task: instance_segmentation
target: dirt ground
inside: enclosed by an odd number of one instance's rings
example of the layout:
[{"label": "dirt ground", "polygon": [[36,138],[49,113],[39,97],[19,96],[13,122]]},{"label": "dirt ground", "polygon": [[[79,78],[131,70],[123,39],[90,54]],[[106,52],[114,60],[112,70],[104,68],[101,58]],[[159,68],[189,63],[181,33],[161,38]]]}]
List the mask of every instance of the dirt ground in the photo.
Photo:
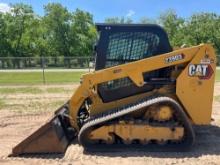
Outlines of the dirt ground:
[{"label": "dirt ground", "polygon": [[[45,164],[89,164],[112,164],[110,165],[119,164],[123,165],[132,164],[159,164],[157,165],[166,164],[197,164],[201,165],[206,164],[220,164],[220,103],[217,96],[220,96],[220,83],[216,83],[215,88],[215,100],[213,104],[213,114],[212,116],[214,120],[211,126],[207,126],[203,128],[196,128],[197,137],[196,135],[197,140],[193,149],[189,152],[177,152],[173,153],[165,152],[151,152],[125,151],[119,153],[115,152],[87,154],[83,152],[83,148],[77,144],[71,144],[64,155],[56,155],[34,156],[22,158],[14,157],[7,157],[11,152],[13,146],[14,146],[45,122],[50,117],[54,110],[67,100],[71,96],[73,89],[77,86],[67,85],[57,86],[59,85],[47,86],[34,86],[45,91],[48,88],[64,88],[63,92],[56,93],[56,90],[52,92],[34,93],[4,93],[0,94],[0,99],[3,103],[0,107],[0,164],[30,164],[34,165]],[[18,88],[15,86],[10,86],[10,88]],[[1,88],[7,88],[5,87],[0,87]]]}]

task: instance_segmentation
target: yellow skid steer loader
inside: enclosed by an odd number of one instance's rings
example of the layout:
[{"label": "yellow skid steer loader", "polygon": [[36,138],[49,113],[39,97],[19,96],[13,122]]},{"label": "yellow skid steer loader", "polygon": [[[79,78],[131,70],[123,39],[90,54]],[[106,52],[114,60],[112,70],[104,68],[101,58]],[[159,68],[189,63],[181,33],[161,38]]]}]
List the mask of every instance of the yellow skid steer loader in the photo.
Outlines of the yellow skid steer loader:
[{"label": "yellow skid steer loader", "polygon": [[193,125],[210,125],[212,109],[213,93],[215,77],[216,59],[215,53],[213,47],[207,44],[173,50],[168,40],[166,32],[160,27],[156,25],[120,24],[97,24],[97,29],[99,33],[99,40],[96,47],[96,56],[95,71],[82,76],[80,84],[68,102],[56,111],[53,118],[31,135],[19,144],[13,148],[12,155],[17,156],[17,155],[35,153],[63,153],[73,139],[78,139],[78,141],[86,150],[93,151],[105,151],[118,150],[126,148],[173,151],[184,151],[189,149],[195,141],[195,133],[193,129]]}]

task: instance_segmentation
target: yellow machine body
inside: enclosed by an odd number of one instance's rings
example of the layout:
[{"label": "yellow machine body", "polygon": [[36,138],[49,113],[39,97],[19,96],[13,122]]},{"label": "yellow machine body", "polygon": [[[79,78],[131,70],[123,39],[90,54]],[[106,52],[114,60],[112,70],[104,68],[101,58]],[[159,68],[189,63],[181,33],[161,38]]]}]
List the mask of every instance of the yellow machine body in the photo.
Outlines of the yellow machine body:
[{"label": "yellow machine body", "polygon": [[[183,105],[184,109],[192,123],[199,125],[209,124],[211,120],[212,105],[215,76],[216,58],[214,50],[212,46],[207,44],[201,44],[201,45],[188,48],[179,49],[172,52],[134,62],[113,67],[83,75],[81,80],[82,82],[70,100],[70,109],[71,123],[74,128],[78,128],[77,121],[78,110],[86,98],[90,97],[94,103],[91,112],[90,110],[91,115],[103,112],[118,106],[125,105],[130,102],[133,102],[152,94],[151,92],[133,96],[112,102],[108,103],[103,103],[97,93],[97,85],[101,83],[117,79],[128,77],[138,86],[143,86],[144,84],[143,73],[171,66],[176,67],[176,73],[173,75],[176,76],[177,82],[175,87],[176,91],[177,100]],[[166,94],[168,96],[169,92],[165,88],[161,89],[158,89],[152,92]],[[167,59],[177,57],[181,54],[181,58],[177,60],[175,59],[171,60],[171,62],[167,62]],[[185,68],[182,70],[178,68]]]}]

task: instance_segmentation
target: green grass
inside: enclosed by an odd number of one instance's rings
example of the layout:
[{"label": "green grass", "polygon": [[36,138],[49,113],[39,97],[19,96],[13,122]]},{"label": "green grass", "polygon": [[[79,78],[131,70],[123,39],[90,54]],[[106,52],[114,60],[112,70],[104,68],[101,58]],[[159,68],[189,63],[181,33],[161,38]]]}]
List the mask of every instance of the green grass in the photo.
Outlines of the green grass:
[{"label": "green grass", "polygon": [[5,103],[1,98],[0,101],[0,110],[5,104]]},{"label": "green grass", "polygon": [[[13,72],[0,72],[0,85],[26,85],[43,84],[43,80],[42,73],[40,72],[15,72],[11,71]],[[64,72],[45,72],[45,76],[46,84],[55,84],[74,83],[78,83],[80,80],[81,75],[85,73],[86,72],[68,72],[62,71]],[[61,92],[65,92],[64,90],[60,89],[48,89],[49,94],[50,93],[53,93],[61,91]],[[220,81],[220,70],[217,70],[216,73],[216,81]],[[1,94],[1,90],[0,92]]]},{"label": "green grass", "polygon": [[47,93],[64,93],[73,92],[69,90],[61,87],[62,88],[58,87],[54,87],[46,88],[46,90],[41,89],[38,87],[21,87],[17,86],[19,87],[14,88],[16,87],[11,88],[5,87],[0,88],[0,93],[3,94],[13,94],[18,93],[33,94],[38,94],[46,92]]},{"label": "green grass", "polygon": [[216,81],[220,81],[220,70],[216,70]]},{"label": "green grass", "polygon": [[220,95],[216,95],[218,96],[214,96],[214,100],[218,102],[220,102]]},{"label": "green grass", "polygon": [[42,93],[42,90],[38,88],[30,87],[22,87],[22,88],[20,87],[18,88],[0,88],[0,93],[3,94],[7,94],[22,93],[28,93],[35,94]]},{"label": "green grass", "polygon": [[[43,77],[41,72],[0,72],[0,85],[14,85],[39,84],[43,84]],[[46,84],[51,84],[70,83],[79,82],[80,80],[81,75],[85,73],[86,72],[46,72],[45,75]]]}]

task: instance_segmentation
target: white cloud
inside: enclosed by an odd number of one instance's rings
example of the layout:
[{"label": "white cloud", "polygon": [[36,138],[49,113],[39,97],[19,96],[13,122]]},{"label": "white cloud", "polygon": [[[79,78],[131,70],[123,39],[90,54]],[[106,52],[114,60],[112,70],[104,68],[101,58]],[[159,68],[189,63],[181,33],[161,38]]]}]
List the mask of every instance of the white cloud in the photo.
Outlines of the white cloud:
[{"label": "white cloud", "polygon": [[5,13],[6,13],[11,11],[11,7],[6,3],[0,3],[0,12]]},{"label": "white cloud", "polygon": [[130,17],[134,15],[135,13],[136,12],[130,9],[126,15],[126,17]]}]

